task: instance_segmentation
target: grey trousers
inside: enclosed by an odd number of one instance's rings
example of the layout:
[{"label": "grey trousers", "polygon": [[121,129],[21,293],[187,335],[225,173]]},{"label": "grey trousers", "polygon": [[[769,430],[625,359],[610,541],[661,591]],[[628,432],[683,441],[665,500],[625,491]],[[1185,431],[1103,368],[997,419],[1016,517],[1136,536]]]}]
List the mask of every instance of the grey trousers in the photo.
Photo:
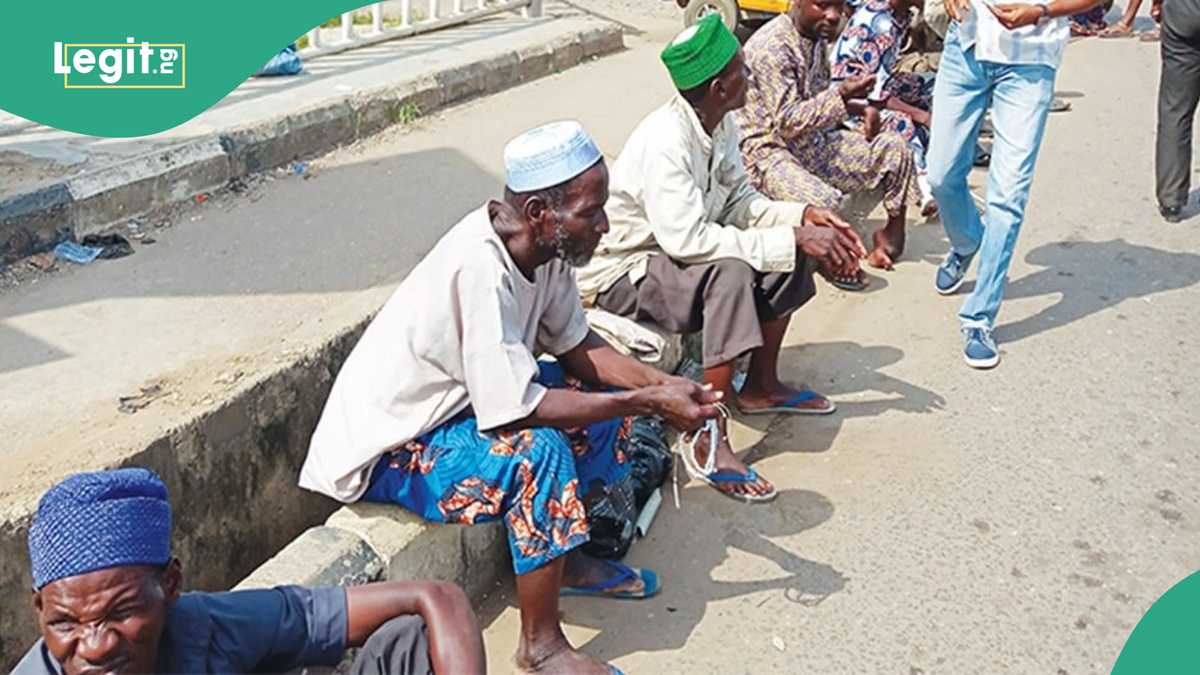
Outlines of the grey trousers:
[{"label": "grey trousers", "polygon": [[1156,165],[1157,199],[1161,206],[1172,208],[1182,207],[1186,204],[1191,186],[1190,182],[1194,117],[1200,97],[1200,0],[1171,0],[1164,3],[1161,32],[1161,73],[1159,90]]},{"label": "grey trousers", "polygon": [[796,271],[783,273],[759,273],[743,261],[731,259],[689,265],[677,262],[665,255],[654,255],[649,258],[646,275],[636,286],[625,276],[597,298],[596,304],[605,311],[643,321],[648,320],[673,333],[690,333],[702,330],[703,367],[708,368],[727,363],[763,345],[761,323],[782,318],[799,308],[815,295],[814,267],[806,257],[798,254]]},{"label": "grey trousers", "polygon": [[421,616],[411,615],[398,617],[386,623],[374,632],[357,654],[349,671],[351,675],[433,675],[425,624]]}]

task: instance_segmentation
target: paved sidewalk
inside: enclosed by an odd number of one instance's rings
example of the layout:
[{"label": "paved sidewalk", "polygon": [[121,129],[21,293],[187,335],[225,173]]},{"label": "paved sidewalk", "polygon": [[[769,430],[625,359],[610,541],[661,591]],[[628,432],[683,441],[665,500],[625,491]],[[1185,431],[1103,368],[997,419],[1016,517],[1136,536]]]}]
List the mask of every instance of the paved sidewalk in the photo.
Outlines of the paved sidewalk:
[{"label": "paved sidewalk", "polygon": [[504,15],[443,31],[401,39],[308,61],[302,73],[294,77],[252,78],[203,113],[183,125],[155,135],[135,138],[98,138],[45,127],[0,111],[0,200],[152,152],[274,118],[284,112],[294,112],[326,102],[333,94],[359,94],[411,79],[413,74],[435,72],[448,64],[473,62],[499,45],[520,47],[544,42],[556,35],[567,34],[563,23],[554,21],[568,14],[582,19],[581,13],[551,2],[546,18],[532,20],[513,15]]},{"label": "paved sidewalk", "polygon": [[83,136],[36,125],[6,115],[0,119],[0,265],[51,246],[71,230],[80,235],[215,188],[231,179],[287,163],[296,158],[315,155],[373,133],[402,119],[572,67],[581,59],[613,49],[614,40],[603,50],[597,32],[616,28],[568,4],[548,2],[544,18],[529,20],[509,12],[462,26],[329,55],[307,62],[303,73],[292,77],[251,79],[202,114],[177,128],[152,136],[127,139]]}]

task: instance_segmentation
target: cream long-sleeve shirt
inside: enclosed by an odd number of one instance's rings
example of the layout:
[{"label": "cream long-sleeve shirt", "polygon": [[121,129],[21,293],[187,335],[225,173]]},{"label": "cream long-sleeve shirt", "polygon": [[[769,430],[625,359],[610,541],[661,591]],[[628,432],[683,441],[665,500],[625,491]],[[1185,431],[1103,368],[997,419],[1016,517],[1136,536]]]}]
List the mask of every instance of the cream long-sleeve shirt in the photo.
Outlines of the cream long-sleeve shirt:
[{"label": "cream long-sleeve shirt", "polygon": [[661,253],[683,263],[701,263],[721,259],[741,259],[760,272],[783,272],[795,269],[797,255],[793,227],[801,225],[806,205],[768,200],[751,186],[739,152],[739,133],[731,114],[725,118],[710,137],[703,128],[692,106],[677,94],[669,102],[645,118],[634,131],[610,171],[610,198],[606,208],[611,228],[601,242],[591,263],[577,272],[577,282],[585,302],[589,304],[626,274],[635,284],[644,277],[649,255]]}]

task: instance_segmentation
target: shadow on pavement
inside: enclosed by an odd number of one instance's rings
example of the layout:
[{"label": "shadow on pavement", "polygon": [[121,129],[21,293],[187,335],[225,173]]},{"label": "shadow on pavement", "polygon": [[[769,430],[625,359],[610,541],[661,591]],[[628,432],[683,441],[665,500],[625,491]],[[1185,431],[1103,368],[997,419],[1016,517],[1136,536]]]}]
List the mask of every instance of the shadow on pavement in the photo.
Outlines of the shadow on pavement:
[{"label": "shadow on pavement", "polygon": [[1200,282],[1200,255],[1165,251],[1117,239],[1103,242],[1066,241],[1040,246],[1026,255],[1026,262],[1046,268],[1010,282],[1006,292],[1006,299],[1028,298],[1057,293],[1062,296],[1058,302],[1030,317],[998,326],[995,337],[1003,344],[1016,341],[1069,324],[1117,305],[1127,300],[1185,288]]},{"label": "shadow on pavement", "polygon": [[[683,491],[681,511],[665,503],[648,539],[639,543],[627,562],[656,569],[665,582],[660,596],[634,604],[592,599],[572,599],[561,603],[568,623],[602,631],[579,648],[600,658],[612,660],[634,653],[673,650],[684,647],[712,604],[754,594],[766,595],[755,599],[756,611],[772,611],[768,605],[796,604],[814,607],[845,588],[848,578],[828,564],[802,557],[774,541],[816,528],[830,519],[835,507],[824,495],[808,490],[784,490],[769,507],[747,506],[722,497],[707,487],[696,485]],[[648,630],[643,617],[652,613],[653,630]]]},{"label": "shadow on pavement", "polygon": [[781,356],[781,379],[796,386],[804,385],[826,395],[837,403],[838,409],[833,414],[822,416],[799,415],[755,416],[739,415],[739,421],[765,434],[764,440],[749,453],[748,460],[753,461],[784,452],[822,453],[831,448],[845,421],[854,418],[875,417],[891,411],[915,414],[929,413],[943,408],[946,400],[937,393],[881,372],[883,368],[901,362],[905,352],[893,346],[864,346],[857,343],[842,341],[785,347]]}]

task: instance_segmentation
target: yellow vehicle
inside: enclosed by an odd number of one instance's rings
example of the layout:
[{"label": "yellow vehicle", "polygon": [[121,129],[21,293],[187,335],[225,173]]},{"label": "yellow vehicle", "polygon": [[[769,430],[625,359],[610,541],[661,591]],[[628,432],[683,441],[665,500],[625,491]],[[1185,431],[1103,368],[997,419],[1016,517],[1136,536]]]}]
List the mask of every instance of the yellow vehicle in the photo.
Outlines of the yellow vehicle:
[{"label": "yellow vehicle", "polygon": [[719,13],[730,30],[735,30],[743,22],[764,20],[787,11],[790,5],[790,0],[675,0],[685,10],[684,17],[685,24],[690,26],[708,14]]}]

